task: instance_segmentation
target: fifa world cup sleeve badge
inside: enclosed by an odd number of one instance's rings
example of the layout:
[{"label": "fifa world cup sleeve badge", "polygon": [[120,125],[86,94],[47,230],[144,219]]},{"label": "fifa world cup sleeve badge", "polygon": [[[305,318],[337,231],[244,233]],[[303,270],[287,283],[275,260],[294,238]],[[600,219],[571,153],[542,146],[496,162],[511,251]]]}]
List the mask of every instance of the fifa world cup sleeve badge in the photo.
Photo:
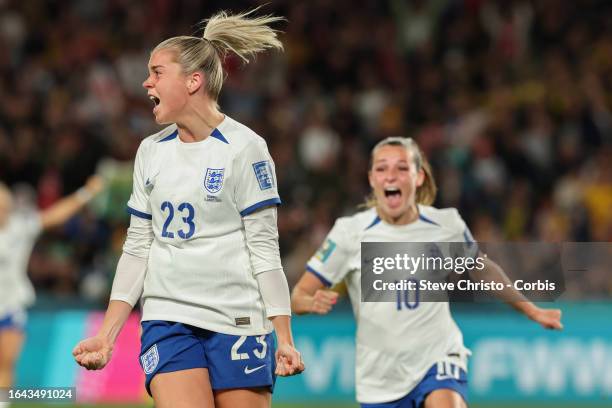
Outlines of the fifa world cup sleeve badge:
[{"label": "fifa world cup sleeve badge", "polygon": [[328,238],[322,245],[319,249],[315,255],[315,256],[320,262],[325,263],[336,247],[336,243],[332,240]]},{"label": "fifa world cup sleeve badge", "polygon": [[266,190],[270,189],[274,186],[273,173],[269,161],[265,160],[253,164],[253,169],[259,185],[260,190]]}]

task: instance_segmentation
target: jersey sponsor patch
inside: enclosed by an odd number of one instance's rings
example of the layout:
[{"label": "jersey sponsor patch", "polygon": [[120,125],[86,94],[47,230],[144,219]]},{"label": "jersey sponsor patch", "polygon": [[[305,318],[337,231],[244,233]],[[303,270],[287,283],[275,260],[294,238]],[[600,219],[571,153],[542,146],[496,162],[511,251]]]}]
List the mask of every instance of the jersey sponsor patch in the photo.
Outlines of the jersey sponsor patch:
[{"label": "jersey sponsor patch", "polygon": [[220,191],[222,187],[223,183],[224,175],[224,168],[218,169],[211,168],[207,168],[204,182],[204,186],[207,191],[211,193],[216,193]]},{"label": "jersey sponsor patch", "polygon": [[237,317],[239,318],[235,318],[235,323],[237,326],[244,325],[250,325],[250,318],[248,317]]},{"label": "jersey sponsor patch", "polygon": [[332,240],[328,238],[321,246],[315,255],[316,258],[324,264],[331,254],[335,249],[336,247],[336,243]]},{"label": "jersey sponsor patch", "polygon": [[144,354],[141,357],[141,364],[145,374],[150,374],[154,371],[157,366],[159,362],[159,356],[158,351],[156,343]]},{"label": "jersey sponsor patch", "polygon": [[265,160],[266,161],[261,161],[253,164],[253,168],[257,179],[259,184],[260,190],[266,190],[272,188],[274,181],[273,182],[271,167],[269,161]]}]

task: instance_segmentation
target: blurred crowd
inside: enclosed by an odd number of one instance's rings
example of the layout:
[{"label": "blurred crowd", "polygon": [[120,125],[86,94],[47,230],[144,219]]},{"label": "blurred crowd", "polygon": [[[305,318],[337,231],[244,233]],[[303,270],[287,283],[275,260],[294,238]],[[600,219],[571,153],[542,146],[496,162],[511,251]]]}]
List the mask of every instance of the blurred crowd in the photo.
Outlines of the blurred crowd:
[{"label": "blurred crowd", "polygon": [[[337,217],[355,212],[368,193],[367,177],[369,150],[385,136],[401,135],[414,137],[431,161],[439,188],[437,207],[457,207],[479,241],[611,241],[612,230],[612,3],[606,1],[508,0],[315,0],[270,2],[259,12],[283,15],[288,21],[275,27],[281,31],[285,52],[262,55],[246,66],[234,57],[226,60],[227,77],[220,102],[221,110],[263,135],[275,160],[282,205],[279,213],[280,247],[289,281],[293,284]],[[104,302],[130,219],[124,210],[131,188],[131,167],[140,139],[160,129],[153,121],[152,106],[142,86],[150,49],[169,36],[198,33],[198,21],[221,9],[241,11],[264,3],[253,1],[149,0],[58,0],[34,1],[0,0],[0,180],[24,192],[31,185],[38,208],[44,208],[79,187],[91,173],[101,172],[111,181],[104,199],[60,229],[43,236],[37,244],[30,265],[30,274],[38,290],[69,296],[76,294]],[[612,281],[604,269],[579,285],[596,297],[612,294]]]}]

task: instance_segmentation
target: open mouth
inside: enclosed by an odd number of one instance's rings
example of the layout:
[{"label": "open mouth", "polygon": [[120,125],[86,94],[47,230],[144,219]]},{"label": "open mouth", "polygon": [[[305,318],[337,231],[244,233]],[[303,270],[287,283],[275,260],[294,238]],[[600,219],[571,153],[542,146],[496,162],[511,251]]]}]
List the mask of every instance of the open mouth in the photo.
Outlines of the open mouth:
[{"label": "open mouth", "polygon": [[385,197],[390,198],[401,198],[401,191],[399,188],[395,187],[388,187],[384,189]]},{"label": "open mouth", "polygon": [[155,108],[156,107],[159,105],[160,101],[161,100],[157,97],[153,95],[149,95],[149,99],[153,102]]},{"label": "open mouth", "polygon": [[400,189],[396,187],[388,187],[384,189],[385,198],[387,205],[391,208],[396,208],[402,206],[402,193]]}]

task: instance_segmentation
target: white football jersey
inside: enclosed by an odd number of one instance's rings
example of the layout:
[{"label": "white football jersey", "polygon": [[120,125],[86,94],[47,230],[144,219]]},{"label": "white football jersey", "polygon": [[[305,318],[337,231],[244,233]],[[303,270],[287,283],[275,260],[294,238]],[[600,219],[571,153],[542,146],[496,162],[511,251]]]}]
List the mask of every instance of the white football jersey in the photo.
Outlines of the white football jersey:
[{"label": "white football jersey", "polygon": [[328,286],[345,280],[357,323],[356,360],[356,384],[357,400],[361,403],[380,403],[396,400],[408,394],[422,379],[431,366],[441,361],[449,361],[467,370],[466,361],[470,351],[464,347],[462,335],[451,315],[448,302],[422,302],[412,309],[390,302],[361,302],[361,242],[464,242],[471,239],[470,233],[456,209],[437,209],[433,207],[419,205],[420,218],[411,224],[395,226],[382,222],[373,208],[348,217],[339,217],[319,251],[308,261],[307,270],[315,274]]},{"label": "white football jersey", "polygon": [[227,116],[209,137],[199,142],[185,143],[180,140],[175,124],[142,141],[135,162],[133,191],[128,204],[128,211],[133,215],[152,220],[154,236],[149,255],[143,295],[143,320],[165,320],[184,323],[221,333],[246,335],[267,334],[273,329],[267,318],[256,280],[253,274],[242,218],[262,207],[280,204],[276,183],[274,165],[264,139],[245,126]]},{"label": "white football jersey", "polygon": [[22,310],[31,305],[35,299],[35,292],[27,274],[28,264],[32,249],[41,230],[41,224],[38,212],[33,211],[16,211],[11,214],[4,227],[0,228],[0,319],[6,314]]}]

